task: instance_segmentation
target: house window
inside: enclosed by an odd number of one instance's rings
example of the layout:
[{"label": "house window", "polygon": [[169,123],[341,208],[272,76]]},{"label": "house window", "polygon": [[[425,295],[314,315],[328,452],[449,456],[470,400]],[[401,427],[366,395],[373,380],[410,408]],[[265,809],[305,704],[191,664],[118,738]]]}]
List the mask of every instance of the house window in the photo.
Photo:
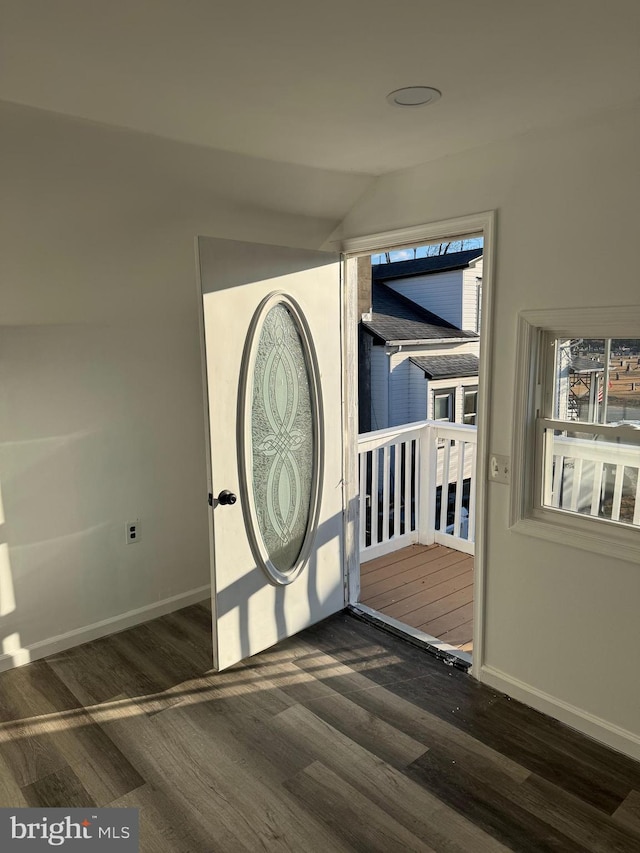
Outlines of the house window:
[{"label": "house window", "polygon": [[455,419],[455,389],[439,389],[433,391],[433,419],[437,421],[442,421],[453,422]]},{"label": "house window", "polygon": [[477,411],[477,405],[478,391],[477,387],[464,389],[463,406],[463,423],[465,424],[476,425]]},{"label": "house window", "polygon": [[522,312],[518,334],[519,342],[511,503],[511,521],[514,530],[640,563],[640,334],[640,306],[636,307]]}]

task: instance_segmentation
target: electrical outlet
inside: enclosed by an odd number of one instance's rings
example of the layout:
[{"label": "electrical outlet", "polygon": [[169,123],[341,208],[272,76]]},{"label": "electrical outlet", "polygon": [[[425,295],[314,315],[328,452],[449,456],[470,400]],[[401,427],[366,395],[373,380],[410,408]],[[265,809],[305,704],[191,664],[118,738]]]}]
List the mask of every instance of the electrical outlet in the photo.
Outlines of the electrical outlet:
[{"label": "electrical outlet", "polygon": [[495,482],[506,484],[510,484],[510,457],[505,455],[491,454],[489,461],[489,480]]},{"label": "electrical outlet", "polygon": [[135,521],[131,521],[126,523],[126,544],[133,544],[137,543],[140,539],[140,522],[136,519]]}]

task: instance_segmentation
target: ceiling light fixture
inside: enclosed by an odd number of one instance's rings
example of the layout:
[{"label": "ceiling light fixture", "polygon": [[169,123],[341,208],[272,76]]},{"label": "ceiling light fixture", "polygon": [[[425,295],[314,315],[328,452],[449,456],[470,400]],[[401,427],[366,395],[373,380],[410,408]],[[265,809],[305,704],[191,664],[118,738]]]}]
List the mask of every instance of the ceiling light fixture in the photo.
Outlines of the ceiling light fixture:
[{"label": "ceiling light fixture", "polygon": [[398,89],[393,91],[387,95],[387,100],[391,105],[401,107],[420,107],[436,102],[441,96],[441,92],[435,88],[424,86],[411,86]]}]

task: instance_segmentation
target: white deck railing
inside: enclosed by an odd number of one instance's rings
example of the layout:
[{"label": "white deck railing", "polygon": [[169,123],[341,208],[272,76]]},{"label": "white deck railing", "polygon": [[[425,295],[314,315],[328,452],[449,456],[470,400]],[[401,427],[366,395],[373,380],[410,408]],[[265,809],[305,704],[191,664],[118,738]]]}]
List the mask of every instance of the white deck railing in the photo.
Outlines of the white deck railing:
[{"label": "white deck railing", "polygon": [[640,525],[640,446],[584,439],[554,434],[546,444],[544,505],[590,515]]},{"label": "white deck railing", "polygon": [[361,561],[366,561],[411,544],[419,543],[426,544],[440,543],[470,554],[474,554],[475,522],[475,483],[477,432],[474,426],[432,421],[423,421],[359,435],[360,492],[359,519]]}]

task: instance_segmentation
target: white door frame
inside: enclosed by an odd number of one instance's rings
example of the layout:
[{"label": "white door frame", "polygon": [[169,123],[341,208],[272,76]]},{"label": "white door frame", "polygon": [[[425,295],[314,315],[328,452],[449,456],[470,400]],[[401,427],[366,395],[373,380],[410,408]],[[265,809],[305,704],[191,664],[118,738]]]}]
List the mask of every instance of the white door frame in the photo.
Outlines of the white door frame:
[{"label": "white door frame", "polygon": [[[354,264],[350,260],[382,251],[417,246],[449,238],[458,239],[482,234],[484,239],[482,305],[482,324],[479,373],[478,434],[476,500],[476,533],[474,571],[473,664],[471,672],[479,678],[484,659],[485,555],[487,484],[487,462],[489,455],[488,402],[490,391],[490,368],[493,345],[493,301],[496,219],[496,211],[485,211],[479,213],[345,240],[339,245],[344,257],[343,351],[344,365],[344,435],[348,438],[358,435],[357,327],[358,323],[357,277]],[[357,441],[347,440],[344,444],[345,506],[345,564],[348,582],[348,603],[356,603],[359,597],[358,502],[359,483]]]}]

